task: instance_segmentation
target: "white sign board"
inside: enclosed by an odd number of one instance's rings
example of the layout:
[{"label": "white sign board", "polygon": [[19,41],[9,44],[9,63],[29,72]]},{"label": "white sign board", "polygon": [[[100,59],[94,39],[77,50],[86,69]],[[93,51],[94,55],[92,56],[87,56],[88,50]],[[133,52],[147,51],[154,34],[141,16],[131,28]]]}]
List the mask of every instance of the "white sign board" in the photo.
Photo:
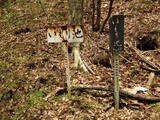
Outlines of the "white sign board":
[{"label": "white sign board", "polygon": [[53,43],[68,42],[70,43],[75,42],[79,42],[77,43],[83,42],[84,39],[82,27],[79,25],[74,26],[68,25],[70,26],[55,27],[49,27],[47,30],[47,39],[49,43]]}]

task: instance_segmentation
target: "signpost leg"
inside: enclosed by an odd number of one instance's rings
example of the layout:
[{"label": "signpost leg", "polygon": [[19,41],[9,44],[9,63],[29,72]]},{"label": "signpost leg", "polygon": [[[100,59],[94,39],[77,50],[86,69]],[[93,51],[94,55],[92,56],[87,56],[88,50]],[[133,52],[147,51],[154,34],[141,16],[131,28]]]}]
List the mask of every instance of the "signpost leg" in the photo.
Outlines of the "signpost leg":
[{"label": "signpost leg", "polygon": [[117,52],[113,52],[114,64],[114,100],[115,108],[118,109],[119,109],[119,54]]},{"label": "signpost leg", "polygon": [[119,109],[119,101],[120,97],[119,92],[120,88],[119,87],[119,53],[123,51],[124,49],[124,16],[122,15],[114,15],[116,16],[112,16],[109,21],[109,25],[110,41],[110,50],[111,50],[113,54],[114,64],[114,99],[115,109]]},{"label": "signpost leg", "polygon": [[64,48],[67,61],[66,67],[66,71],[67,83],[67,90],[69,95],[71,95],[71,91],[70,78],[70,73],[69,60],[68,47],[68,43],[63,43],[63,48]]}]

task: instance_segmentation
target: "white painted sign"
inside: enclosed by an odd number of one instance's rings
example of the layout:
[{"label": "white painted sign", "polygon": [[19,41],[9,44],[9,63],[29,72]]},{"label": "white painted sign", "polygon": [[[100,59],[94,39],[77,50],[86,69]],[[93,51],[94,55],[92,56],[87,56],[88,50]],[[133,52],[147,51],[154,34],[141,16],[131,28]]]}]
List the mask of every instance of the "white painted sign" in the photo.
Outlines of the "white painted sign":
[{"label": "white painted sign", "polygon": [[74,26],[68,25],[69,26],[54,27],[49,27],[47,30],[47,39],[49,43],[53,43],[68,42],[70,43],[75,42],[79,42],[77,43],[83,42],[84,39],[82,27],[79,25]]}]

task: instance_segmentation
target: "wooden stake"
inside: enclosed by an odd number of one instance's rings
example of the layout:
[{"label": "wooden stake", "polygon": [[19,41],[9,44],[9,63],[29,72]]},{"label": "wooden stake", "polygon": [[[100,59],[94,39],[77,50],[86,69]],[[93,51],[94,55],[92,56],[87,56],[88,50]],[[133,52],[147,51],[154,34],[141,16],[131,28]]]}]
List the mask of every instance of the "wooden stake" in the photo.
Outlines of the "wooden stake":
[{"label": "wooden stake", "polygon": [[66,74],[67,82],[67,86],[68,94],[71,95],[71,89],[70,85],[71,87],[70,80],[70,73],[69,60],[68,47],[68,43],[63,43],[63,46],[65,53],[67,61],[66,66]]},{"label": "wooden stake", "polygon": [[119,90],[120,92],[119,87],[119,54],[116,52],[113,53],[114,63],[114,100],[115,108],[118,109],[119,109]]}]

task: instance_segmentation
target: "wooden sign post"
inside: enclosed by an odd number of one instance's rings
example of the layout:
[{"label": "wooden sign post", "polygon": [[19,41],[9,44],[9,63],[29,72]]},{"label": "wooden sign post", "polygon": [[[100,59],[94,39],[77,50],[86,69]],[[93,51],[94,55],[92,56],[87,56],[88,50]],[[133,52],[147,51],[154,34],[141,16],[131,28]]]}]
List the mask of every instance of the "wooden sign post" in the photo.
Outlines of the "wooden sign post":
[{"label": "wooden sign post", "polygon": [[119,52],[123,51],[124,49],[124,16],[122,15],[114,15],[116,16],[112,16],[109,21],[109,25],[110,41],[110,49],[113,55],[114,65],[114,100],[115,108],[118,109],[119,109]]},{"label": "wooden sign post", "polygon": [[67,83],[67,87],[69,95],[71,94],[71,90],[70,77],[71,77],[70,75],[69,62],[68,47],[68,43],[79,43],[83,42],[84,39],[83,34],[82,26],[78,25],[74,26],[68,25],[69,26],[53,27],[49,27],[47,30],[47,37],[48,43],[62,43],[63,45],[63,49],[64,49],[67,61],[66,65],[66,69]]}]

